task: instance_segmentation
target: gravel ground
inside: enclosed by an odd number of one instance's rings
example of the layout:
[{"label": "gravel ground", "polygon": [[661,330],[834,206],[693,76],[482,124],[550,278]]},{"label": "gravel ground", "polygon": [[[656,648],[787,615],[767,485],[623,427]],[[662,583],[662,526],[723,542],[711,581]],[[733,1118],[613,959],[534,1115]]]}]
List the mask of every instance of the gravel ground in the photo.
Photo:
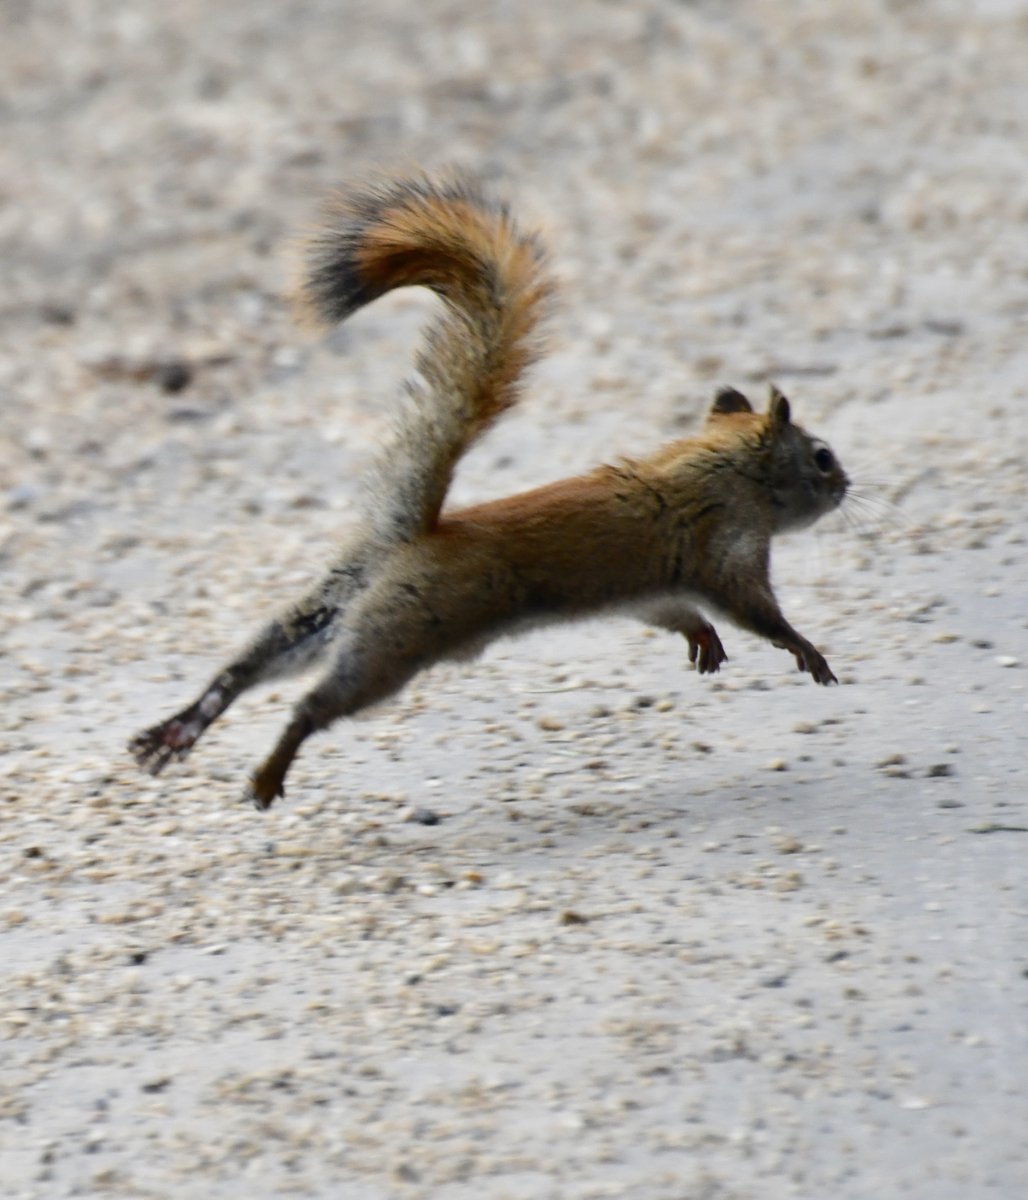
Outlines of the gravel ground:
[{"label": "gravel ground", "polygon": [[[0,603],[3,611],[0,869],[0,1155],[8,1197],[311,1197],[527,1200],[1019,1199],[1028,1194],[1028,915],[1026,787],[1028,320],[1028,4],[1007,2],[764,0],[500,5],[179,0],[175,6],[8,0],[0,17],[3,342],[0,382]],[[785,388],[801,421],[828,439],[860,486],[847,514],[780,546],[775,563],[785,609],[826,652],[843,686],[819,690],[780,653],[726,627],[729,667],[713,681],[690,673],[683,645],[618,619],[502,643],[474,665],[432,670],[393,705],[311,743],[294,771],[289,801],[262,817],[238,802],[242,778],[281,724],[297,685],[243,700],[185,766],[156,781],[140,776],[123,749],[128,735],[185,701],[241,639],[315,573],[349,519],[428,305],[420,295],[390,297],[320,343],[289,324],[290,241],[334,181],[406,162],[471,166],[543,228],[563,284],[551,350],[524,406],[467,461],[454,499],[495,497],[692,429],[718,382]]]}]

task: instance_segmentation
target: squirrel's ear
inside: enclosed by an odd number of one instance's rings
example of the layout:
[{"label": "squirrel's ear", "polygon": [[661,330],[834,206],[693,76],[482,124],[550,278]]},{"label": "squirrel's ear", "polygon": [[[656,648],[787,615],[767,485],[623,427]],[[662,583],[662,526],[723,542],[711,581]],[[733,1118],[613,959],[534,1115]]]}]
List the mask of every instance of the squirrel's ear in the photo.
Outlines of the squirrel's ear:
[{"label": "squirrel's ear", "polygon": [[791,415],[790,405],[788,400],[784,395],[775,385],[771,383],[768,415],[773,426],[782,427],[789,424]]},{"label": "squirrel's ear", "polygon": [[752,412],[752,406],[746,397],[734,388],[728,387],[723,387],[717,390],[711,412],[711,416],[742,412]]}]

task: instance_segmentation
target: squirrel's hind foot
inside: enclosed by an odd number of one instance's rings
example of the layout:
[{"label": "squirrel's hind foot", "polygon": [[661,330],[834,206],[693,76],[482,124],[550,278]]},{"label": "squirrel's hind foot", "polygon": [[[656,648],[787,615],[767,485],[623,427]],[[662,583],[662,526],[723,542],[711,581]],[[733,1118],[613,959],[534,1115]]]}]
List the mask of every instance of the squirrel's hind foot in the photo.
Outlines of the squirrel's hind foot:
[{"label": "squirrel's hind foot", "polygon": [[252,776],[245,795],[259,811],[264,811],[271,807],[276,798],[284,797],[284,780],[302,743],[314,730],[314,726],[307,715],[302,710],[288,725],[271,753],[257,769]]},{"label": "squirrel's hind foot", "polygon": [[273,763],[265,763],[251,778],[244,792],[244,799],[252,803],[257,811],[267,811],[277,798],[285,798],[284,773],[276,768]]},{"label": "squirrel's hind foot", "polygon": [[128,748],[139,767],[156,777],[170,761],[183,759],[187,756],[203,730],[203,723],[187,711],[158,724],[140,733],[131,739]]}]

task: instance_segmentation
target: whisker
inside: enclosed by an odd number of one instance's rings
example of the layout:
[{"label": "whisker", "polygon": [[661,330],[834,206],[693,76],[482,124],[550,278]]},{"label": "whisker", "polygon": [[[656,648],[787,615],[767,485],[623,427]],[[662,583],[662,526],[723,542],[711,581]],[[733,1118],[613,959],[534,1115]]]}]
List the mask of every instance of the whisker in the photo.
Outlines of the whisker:
[{"label": "whisker", "polygon": [[885,528],[899,529],[907,527],[910,522],[895,503],[866,481],[862,480],[860,484],[850,489],[840,509],[843,519],[850,528],[860,533],[871,532]]}]

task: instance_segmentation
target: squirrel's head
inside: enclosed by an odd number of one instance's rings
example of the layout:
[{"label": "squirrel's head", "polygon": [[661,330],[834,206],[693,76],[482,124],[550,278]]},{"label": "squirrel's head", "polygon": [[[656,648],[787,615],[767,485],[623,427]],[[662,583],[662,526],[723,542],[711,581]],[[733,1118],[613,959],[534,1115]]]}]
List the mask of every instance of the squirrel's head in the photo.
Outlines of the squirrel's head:
[{"label": "squirrel's head", "polygon": [[845,496],[849,481],[831,449],[824,441],[811,436],[792,421],[789,400],[772,384],[768,408],[765,414],[755,413],[748,399],[734,388],[726,387],[717,392],[707,423],[708,430],[723,432],[731,437],[734,432],[753,459],[747,477],[766,488],[770,499],[775,532],[803,528],[838,506]]}]

